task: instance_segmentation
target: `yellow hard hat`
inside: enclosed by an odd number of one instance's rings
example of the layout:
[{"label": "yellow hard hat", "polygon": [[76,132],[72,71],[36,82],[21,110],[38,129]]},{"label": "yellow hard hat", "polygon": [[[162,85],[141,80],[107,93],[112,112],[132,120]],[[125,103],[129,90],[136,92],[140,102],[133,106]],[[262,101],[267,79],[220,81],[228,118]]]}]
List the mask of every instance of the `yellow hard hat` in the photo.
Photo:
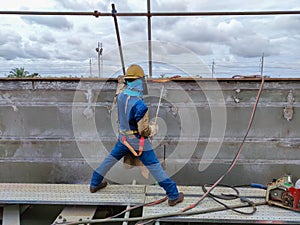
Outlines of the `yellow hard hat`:
[{"label": "yellow hard hat", "polygon": [[140,66],[136,64],[133,64],[129,66],[127,70],[125,75],[125,79],[136,79],[141,78],[145,76],[144,71]]}]

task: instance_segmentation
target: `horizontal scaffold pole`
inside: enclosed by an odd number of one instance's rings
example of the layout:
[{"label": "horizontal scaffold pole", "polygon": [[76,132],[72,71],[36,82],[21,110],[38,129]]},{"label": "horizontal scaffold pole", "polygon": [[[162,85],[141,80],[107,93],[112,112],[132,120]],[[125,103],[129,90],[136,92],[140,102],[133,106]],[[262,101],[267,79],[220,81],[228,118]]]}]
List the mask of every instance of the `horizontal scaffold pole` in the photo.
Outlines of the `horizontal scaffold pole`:
[{"label": "horizontal scaffold pole", "polygon": [[[281,15],[299,15],[300,11],[245,11],[241,12],[156,12],[140,13],[130,12],[116,13],[117,16],[126,17],[138,17],[143,16],[147,17],[152,16],[165,16],[169,17],[176,16],[248,16]],[[102,17],[113,16],[113,13],[105,13],[96,10],[93,12],[58,12],[52,11],[54,12],[38,11],[0,11],[0,14],[5,15],[37,15],[42,16],[46,15],[59,16],[89,16]]]}]

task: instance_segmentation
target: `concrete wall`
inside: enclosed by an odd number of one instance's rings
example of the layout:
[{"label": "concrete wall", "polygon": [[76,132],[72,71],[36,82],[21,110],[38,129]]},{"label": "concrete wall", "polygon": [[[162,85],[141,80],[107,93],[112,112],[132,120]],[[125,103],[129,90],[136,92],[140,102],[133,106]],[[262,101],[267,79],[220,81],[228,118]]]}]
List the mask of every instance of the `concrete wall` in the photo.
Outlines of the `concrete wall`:
[{"label": "concrete wall", "polygon": [[[116,80],[80,80],[74,79],[12,80],[2,79],[0,85],[0,182],[74,183],[88,183],[93,170],[103,159],[114,145],[117,138],[116,112],[112,102],[116,86]],[[228,168],[244,137],[260,83],[260,79],[221,79],[217,80],[179,80],[167,83],[148,82],[149,94],[145,99],[149,107],[151,119],[155,116],[161,89],[164,87],[163,101],[159,113],[159,135],[152,141],[156,153],[168,174],[181,185],[195,185],[214,182]],[[295,179],[300,178],[300,144],[299,129],[300,121],[299,114],[300,80],[278,80],[268,79],[265,83],[252,126],[237,164],[223,182],[229,184],[243,184],[253,182],[266,183],[285,174],[291,174]],[[111,182],[122,183],[131,183],[133,179],[137,179],[138,183],[152,183],[153,179],[144,179],[138,169],[125,170],[121,161],[108,175]]]}]

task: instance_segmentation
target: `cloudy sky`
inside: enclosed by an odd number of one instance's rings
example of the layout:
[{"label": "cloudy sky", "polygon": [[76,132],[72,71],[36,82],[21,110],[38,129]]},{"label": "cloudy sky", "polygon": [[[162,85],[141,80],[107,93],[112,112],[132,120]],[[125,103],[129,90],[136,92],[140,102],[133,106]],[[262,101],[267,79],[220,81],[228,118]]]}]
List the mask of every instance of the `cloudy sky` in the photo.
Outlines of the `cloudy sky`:
[{"label": "cloudy sky", "polygon": [[[165,75],[170,76],[187,74],[193,76],[212,77],[212,68],[214,68],[214,77],[230,77],[237,74],[244,75],[260,74],[263,57],[263,73],[268,76],[275,77],[299,77],[300,65],[300,15],[270,15],[268,16],[178,17],[152,17],[152,29],[154,72],[155,76]],[[121,65],[115,29],[112,17],[74,16],[43,16],[21,15],[1,15],[0,23],[0,76],[7,76],[12,68],[23,67],[31,73],[37,72],[43,77],[53,76],[64,77],[98,77],[98,61],[96,49],[99,41],[103,47],[103,53],[100,59],[101,76],[109,77],[121,70]],[[179,12],[246,11],[269,11],[300,10],[299,0],[276,1],[272,0],[250,0],[246,1],[234,0],[151,0],[151,11],[156,12]],[[111,12],[111,4],[114,3],[118,12],[147,12],[147,0],[118,0],[114,1],[96,0],[29,0],[25,1],[15,0],[6,1],[0,0],[0,11],[27,11],[92,12],[96,10],[103,12]],[[125,64],[140,63],[148,74],[147,63],[147,17],[118,17],[118,22],[121,38]]]}]

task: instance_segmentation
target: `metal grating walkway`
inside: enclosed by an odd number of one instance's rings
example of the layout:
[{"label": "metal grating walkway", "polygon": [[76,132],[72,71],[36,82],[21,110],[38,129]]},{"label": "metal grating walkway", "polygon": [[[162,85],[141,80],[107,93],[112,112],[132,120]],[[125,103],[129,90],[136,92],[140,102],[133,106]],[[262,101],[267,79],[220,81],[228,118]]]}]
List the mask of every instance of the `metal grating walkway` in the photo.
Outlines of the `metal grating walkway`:
[{"label": "metal grating walkway", "polygon": [[[15,204],[41,204],[48,205],[52,204],[61,205],[100,205],[123,206],[134,205],[159,199],[165,195],[163,189],[158,186],[144,185],[110,185],[98,192],[93,194],[89,193],[89,186],[81,184],[29,184],[7,183],[0,183],[0,204],[8,205]],[[195,222],[200,223],[205,222],[210,223],[256,223],[296,224],[300,224],[300,213],[273,206],[264,205],[257,207],[257,212],[253,215],[244,215],[233,212],[229,210],[205,214],[201,214],[190,216],[185,216],[162,218],[158,221],[171,222]],[[203,193],[202,188],[193,186],[178,186],[179,190],[184,192],[185,196],[185,201],[173,207],[169,207],[166,201],[159,205],[144,207],[142,214],[146,216],[177,212],[197,201]],[[264,202],[265,190],[250,188],[239,188],[240,195],[248,198],[255,202]],[[210,198],[205,198],[199,205],[190,211],[196,210],[197,211],[219,207],[221,206]],[[231,189],[221,187],[217,187],[212,193],[219,194],[223,193],[230,194],[235,194]],[[229,205],[236,205],[241,203],[238,199],[224,202]],[[248,208],[239,209],[248,212],[252,210]]]},{"label": "metal grating walkway", "polygon": [[[252,215],[243,215],[229,210],[205,214],[202,214],[190,216],[186,216],[163,218],[159,221],[174,222],[193,222],[232,223],[259,223],[266,224],[264,223],[287,224],[300,224],[300,213],[273,206],[264,205],[257,207],[257,211]],[[173,207],[169,207],[166,202],[157,206],[145,207],[143,212],[143,216],[157,215],[159,214],[177,212],[196,202],[201,196],[203,192],[201,187],[185,186],[179,186],[179,190],[184,192],[185,196],[185,201]],[[256,203],[263,202],[265,199],[265,190],[252,188],[238,188],[240,196],[244,196]],[[196,211],[217,208],[222,205],[207,197],[196,207],[189,211]],[[147,186],[146,191],[148,194],[145,201],[152,201],[158,198],[154,195],[160,194],[164,194],[160,187],[151,186]],[[233,190],[226,188],[218,187],[214,189],[213,194],[220,194],[224,193],[229,194],[236,194]],[[230,206],[242,204],[238,198],[234,200],[222,200],[220,201]],[[238,209],[245,212],[251,212],[251,207]]]},{"label": "metal grating walkway", "polygon": [[73,205],[117,205],[140,204],[144,202],[145,194],[145,185],[110,185],[98,192],[91,194],[89,191],[89,185],[75,184],[29,184],[7,183],[0,183],[0,204],[10,204],[14,203],[23,204],[50,204]]}]

